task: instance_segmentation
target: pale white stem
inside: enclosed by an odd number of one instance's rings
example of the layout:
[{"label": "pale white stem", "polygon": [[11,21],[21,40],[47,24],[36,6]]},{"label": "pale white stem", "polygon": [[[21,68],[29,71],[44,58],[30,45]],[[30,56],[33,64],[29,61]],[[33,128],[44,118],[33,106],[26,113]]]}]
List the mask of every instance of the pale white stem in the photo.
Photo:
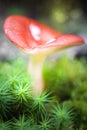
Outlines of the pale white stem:
[{"label": "pale white stem", "polygon": [[39,95],[42,91],[44,89],[44,85],[42,72],[43,66],[46,56],[43,52],[43,54],[39,53],[34,53],[36,54],[31,54],[30,56],[30,60],[28,68],[30,75],[31,75],[33,80],[32,84],[33,94],[35,95]]},{"label": "pale white stem", "polygon": [[[32,77],[33,80],[32,85],[33,94],[35,95],[39,95],[43,90],[44,89],[44,85],[42,71],[44,62],[47,56],[56,52],[61,48],[52,47],[54,48],[51,48],[47,49],[49,48],[45,49],[47,48],[41,49],[38,48],[32,51],[31,50],[30,56],[30,60],[28,68],[29,73]],[[49,42],[53,42],[51,41],[53,40],[49,41]]]},{"label": "pale white stem", "polygon": [[49,48],[51,49],[46,48],[48,49],[41,49],[43,50],[39,49],[36,49],[30,52],[32,53],[28,54],[30,55],[30,61],[28,67],[29,74],[32,76],[32,82],[33,80],[32,85],[33,94],[37,96],[38,95],[42,92],[44,88],[44,84],[42,72],[44,63],[45,60],[48,55],[53,53],[56,52],[57,49],[55,48],[51,48],[53,49]]}]

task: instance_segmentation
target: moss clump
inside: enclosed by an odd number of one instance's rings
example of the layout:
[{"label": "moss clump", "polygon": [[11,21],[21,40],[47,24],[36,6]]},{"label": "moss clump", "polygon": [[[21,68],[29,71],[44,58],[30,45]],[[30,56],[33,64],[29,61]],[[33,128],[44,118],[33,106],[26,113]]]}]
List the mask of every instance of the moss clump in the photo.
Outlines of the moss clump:
[{"label": "moss clump", "polygon": [[32,84],[31,76],[28,74],[27,69],[27,62],[19,58],[16,60],[12,60],[14,61],[0,63],[0,130],[55,130],[77,130],[75,129],[84,130],[86,129],[87,117],[87,109],[86,111],[87,105],[86,101],[87,97],[87,85],[86,87],[87,81],[87,73],[86,75],[87,69],[86,65],[87,63],[83,60],[79,61],[75,60],[72,60],[65,57],[63,57],[54,63],[50,63],[50,61],[45,64],[43,72],[46,89],[37,97],[32,96],[32,87],[31,82]]}]

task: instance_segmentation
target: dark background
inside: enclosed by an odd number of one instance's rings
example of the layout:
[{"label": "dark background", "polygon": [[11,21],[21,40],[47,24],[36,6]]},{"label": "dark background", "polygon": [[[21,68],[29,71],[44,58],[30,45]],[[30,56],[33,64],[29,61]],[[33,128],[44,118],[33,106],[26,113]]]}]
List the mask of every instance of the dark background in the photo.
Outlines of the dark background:
[{"label": "dark background", "polygon": [[[85,1],[83,0],[0,0],[0,16],[7,17],[8,15],[19,14],[28,16],[32,18],[37,19],[43,22],[44,23],[48,24],[54,27],[55,29],[56,27],[60,30],[64,30],[67,31],[64,26],[63,29],[61,25],[69,23],[72,21],[74,22],[75,21],[83,24],[83,22],[85,22],[87,18],[87,5]],[[59,25],[59,29],[58,27]]]},{"label": "dark background", "polygon": [[87,15],[87,8],[86,1],[84,0],[0,0],[0,5],[1,5],[0,9],[0,13],[6,12],[8,8],[9,9],[11,6],[15,6],[16,5],[23,8],[27,11],[31,11],[32,15],[34,15],[36,13],[37,16],[39,12],[41,16],[41,14],[47,14],[45,13],[49,14],[51,9],[57,7],[61,6],[59,7],[62,8],[62,7],[67,9],[69,8],[71,10],[78,8],[80,8],[83,12],[86,17]]}]

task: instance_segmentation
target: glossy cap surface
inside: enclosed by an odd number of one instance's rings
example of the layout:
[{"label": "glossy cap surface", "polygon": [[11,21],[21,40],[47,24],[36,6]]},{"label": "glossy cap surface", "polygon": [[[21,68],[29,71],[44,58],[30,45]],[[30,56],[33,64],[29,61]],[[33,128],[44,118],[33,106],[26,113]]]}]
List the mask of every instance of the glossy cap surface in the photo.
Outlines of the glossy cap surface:
[{"label": "glossy cap surface", "polygon": [[36,49],[37,48],[41,49],[45,48],[60,47],[72,46],[77,45],[84,43],[84,41],[81,37],[70,34],[63,34],[59,32],[55,31],[49,27],[38,22],[37,21],[23,16],[13,15],[14,16],[10,16],[5,20],[4,25],[4,31],[9,40],[15,45],[20,48],[24,51],[28,53],[30,52],[28,51],[32,51]]}]

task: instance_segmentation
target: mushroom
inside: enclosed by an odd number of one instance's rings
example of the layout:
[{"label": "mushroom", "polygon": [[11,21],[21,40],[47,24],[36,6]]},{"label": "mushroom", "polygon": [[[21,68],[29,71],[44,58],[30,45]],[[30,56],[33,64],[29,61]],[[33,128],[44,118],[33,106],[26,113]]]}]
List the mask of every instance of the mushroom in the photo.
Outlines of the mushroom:
[{"label": "mushroom", "polygon": [[80,45],[84,43],[84,41],[80,36],[76,36],[71,34],[65,34],[55,31],[49,27],[40,23],[35,20],[28,18],[24,16],[12,15],[14,16],[10,16],[5,20],[4,25],[4,30],[5,34],[12,43],[21,49],[25,52],[30,55],[30,60],[28,68],[29,72],[34,79],[33,84],[32,82],[33,90],[34,95],[38,95],[39,94],[43,91],[44,87],[43,77],[42,76],[42,72],[43,64],[47,56],[56,52],[57,52],[62,49],[73,46]]}]

